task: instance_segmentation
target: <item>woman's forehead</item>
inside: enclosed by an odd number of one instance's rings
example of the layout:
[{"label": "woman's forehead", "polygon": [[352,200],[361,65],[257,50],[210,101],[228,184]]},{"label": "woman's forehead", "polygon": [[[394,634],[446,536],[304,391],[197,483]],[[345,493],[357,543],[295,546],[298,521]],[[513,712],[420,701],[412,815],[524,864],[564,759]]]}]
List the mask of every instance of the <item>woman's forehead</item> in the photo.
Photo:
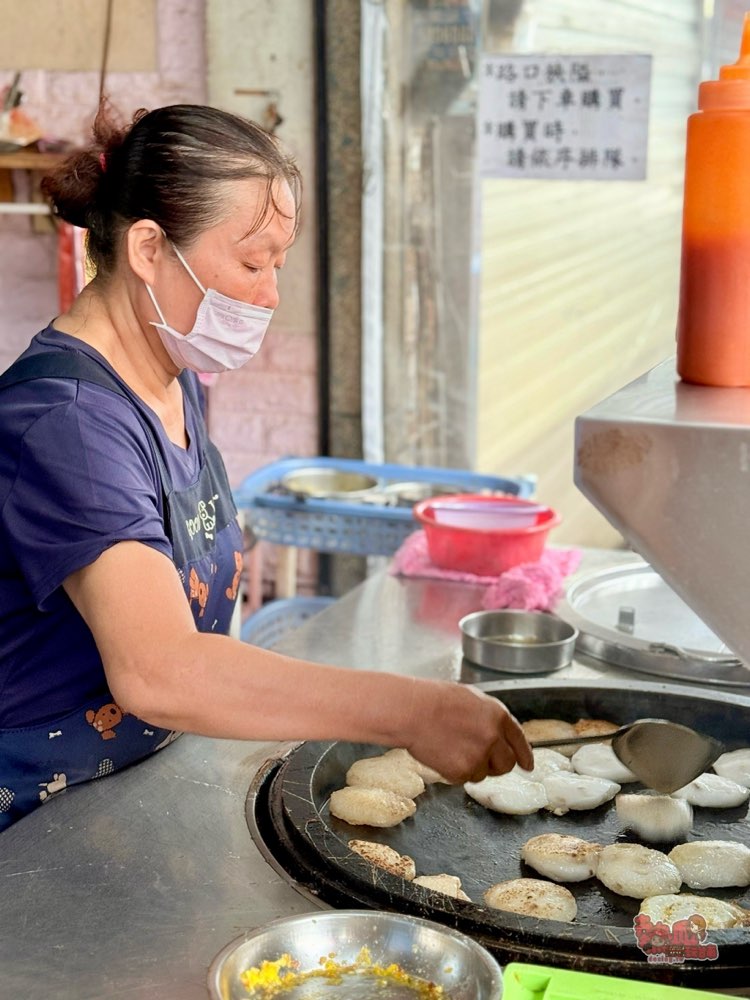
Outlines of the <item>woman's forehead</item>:
[{"label": "woman's forehead", "polygon": [[229,197],[231,210],[225,222],[234,243],[250,243],[263,249],[281,249],[292,242],[296,232],[297,208],[290,186],[283,180],[274,180],[270,186],[263,177],[232,182]]}]

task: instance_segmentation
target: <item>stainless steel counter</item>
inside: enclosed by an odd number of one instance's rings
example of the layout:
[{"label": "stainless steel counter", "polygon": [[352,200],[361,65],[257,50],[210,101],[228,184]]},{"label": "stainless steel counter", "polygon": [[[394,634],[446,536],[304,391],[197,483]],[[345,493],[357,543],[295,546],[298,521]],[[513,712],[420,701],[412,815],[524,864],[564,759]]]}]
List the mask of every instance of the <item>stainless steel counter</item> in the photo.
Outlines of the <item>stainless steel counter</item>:
[{"label": "stainless steel counter", "polygon": [[[261,762],[283,748],[278,744],[243,743],[184,736],[152,758],[121,773],[66,790],[0,836],[0,996],[28,1000],[105,1000],[112,997],[206,1000],[205,976],[210,960],[226,943],[251,928],[281,916],[311,910],[314,904],[294,891],[268,866],[250,838],[243,809],[247,790]],[[463,663],[457,619],[480,606],[481,588],[459,584],[397,579],[381,571],[284,641],[283,651],[319,662],[473,682],[497,682],[502,675]],[[602,664],[577,661],[554,676],[575,678],[625,675]],[[636,558],[628,553],[586,552],[584,568],[595,568]]]}]

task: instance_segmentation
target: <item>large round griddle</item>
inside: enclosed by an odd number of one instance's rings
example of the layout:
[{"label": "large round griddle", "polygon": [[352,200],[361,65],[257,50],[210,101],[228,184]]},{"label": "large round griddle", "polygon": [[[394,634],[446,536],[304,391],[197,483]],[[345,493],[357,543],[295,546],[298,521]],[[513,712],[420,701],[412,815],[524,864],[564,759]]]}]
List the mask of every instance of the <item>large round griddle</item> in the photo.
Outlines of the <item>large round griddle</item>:
[{"label": "large round griddle", "polygon": [[[522,844],[531,837],[544,832],[569,833],[604,844],[633,839],[621,831],[612,804],[559,817],[543,811],[529,816],[509,817],[490,812],[471,800],[461,788],[433,784],[418,798],[416,815],[391,829],[350,826],[329,814],[330,792],[344,785],[346,771],[354,760],[384,752],[371,744],[304,743],[262,771],[248,797],[248,823],[265,856],[299,889],[335,907],[366,906],[403,912],[440,921],[467,933],[489,948],[501,962],[517,961],[536,962],[632,978],[711,988],[750,986],[750,928],[711,931],[708,938],[720,948],[718,961],[665,966],[649,964],[635,942],[632,925],[639,903],[611,892],[595,879],[567,886],[577,898],[578,917],[572,924],[526,917],[485,907],[481,894],[493,883],[522,876],[541,877],[519,860]],[[548,679],[479,685],[502,699],[520,720],[553,716],[573,722],[582,717],[607,719],[622,724],[644,717],[664,717],[720,738],[729,749],[750,745],[750,699],[659,684],[636,686],[629,682],[599,682],[596,686]],[[380,842],[414,858],[418,874],[452,873],[458,875],[472,903],[461,902],[412,884],[370,865],[347,847],[354,838]],[[747,804],[732,810],[696,809],[691,839],[727,839],[750,844]],[[697,891],[688,891],[728,899],[750,908],[750,890],[739,888]],[[655,845],[668,852],[673,844]]]}]

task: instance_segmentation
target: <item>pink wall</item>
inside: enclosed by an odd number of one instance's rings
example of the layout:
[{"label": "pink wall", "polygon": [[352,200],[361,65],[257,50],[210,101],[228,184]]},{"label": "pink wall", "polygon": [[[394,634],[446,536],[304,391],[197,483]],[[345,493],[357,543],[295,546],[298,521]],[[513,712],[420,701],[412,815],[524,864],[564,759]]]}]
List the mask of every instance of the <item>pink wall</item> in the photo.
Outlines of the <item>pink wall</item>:
[{"label": "pink wall", "polygon": [[[313,455],[317,453],[316,359],[314,329],[302,332],[272,325],[261,352],[244,371],[221,377],[209,391],[209,419],[211,434],[224,455],[233,486],[259,466],[287,455]],[[151,73],[113,73],[108,76],[106,90],[112,101],[127,119],[138,108],[174,103],[206,101],[205,0],[157,0],[158,71]],[[29,217],[0,215],[0,371],[9,365],[36,332],[47,324],[57,312],[56,259],[56,236],[34,232]],[[81,143],[87,138],[98,99],[99,73],[25,71],[20,82],[24,95],[23,107],[50,134]],[[315,562],[305,553],[300,563],[302,589],[310,589]],[[16,173],[17,200],[26,200],[25,175]],[[0,69],[0,88],[12,80],[13,68]],[[271,556],[265,575],[270,577],[273,561]]]},{"label": "pink wall", "polygon": [[[201,102],[205,100],[206,78],[203,0],[157,0],[158,71],[151,73],[113,73],[108,75],[105,88],[113,103],[127,120],[136,109],[180,102]],[[56,264],[56,240],[54,235],[35,233],[29,217],[0,215],[0,366],[6,367],[37,331],[54,317],[57,306]],[[20,85],[24,93],[22,106],[48,135],[63,138],[78,143],[87,140],[98,102],[99,74],[95,72],[52,72],[37,70],[23,72]],[[16,176],[18,200],[26,200],[25,177]],[[11,81],[14,70],[10,68],[0,69],[0,88]]]},{"label": "pink wall", "polygon": [[294,454],[311,455],[316,453],[317,438],[316,357],[313,337],[290,332],[272,322],[260,352],[240,371],[220,375],[209,391],[209,424],[212,438],[222,452],[231,482],[236,483],[260,465]]},{"label": "pink wall", "polygon": [[[211,436],[223,455],[231,484],[235,485],[260,466],[287,456],[308,456],[317,454],[317,387],[315,337],[311,334],[299,333],[279,325],[274,317],[259,353],[241,370],[220,375],[209,391],[208,419]],[[275,596],[276,551],[270,544],[263,544],[256,564],[260,569],[264,581],[259,586],[267,596]],[[311,550],[300,550],[297,566],[297,588],[300,593],[315,593],[316,561]]]}]

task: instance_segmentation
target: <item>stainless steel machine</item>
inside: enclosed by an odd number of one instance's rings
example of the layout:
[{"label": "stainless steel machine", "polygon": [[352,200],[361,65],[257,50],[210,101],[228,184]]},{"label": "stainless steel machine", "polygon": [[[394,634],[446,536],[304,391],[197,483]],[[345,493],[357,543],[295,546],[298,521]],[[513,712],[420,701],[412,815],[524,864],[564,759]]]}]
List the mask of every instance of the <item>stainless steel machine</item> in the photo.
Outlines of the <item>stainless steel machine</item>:
[{"label": "stainless steel machine", "polygon": [[[746,500],[750,493],[750,388],[713,388],[684,383],[677,377],[674,359],[669,359],[576,418],[575,483],[673,590],[725,644],[722,660],[746,672],[750,684],[750,598],[750,535]],[[619,621],[620,631],[626,631],[633,622]]]}]

